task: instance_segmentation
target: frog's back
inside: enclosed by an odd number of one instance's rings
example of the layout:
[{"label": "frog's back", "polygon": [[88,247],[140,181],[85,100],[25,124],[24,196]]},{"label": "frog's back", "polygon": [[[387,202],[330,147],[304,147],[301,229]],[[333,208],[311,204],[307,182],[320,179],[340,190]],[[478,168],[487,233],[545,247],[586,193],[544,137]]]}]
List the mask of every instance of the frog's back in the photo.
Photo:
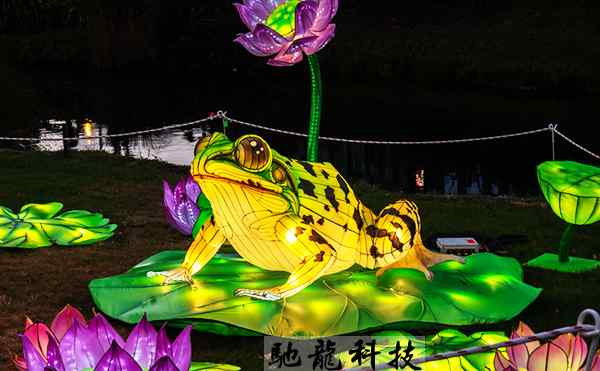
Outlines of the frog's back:
[{"label": "frog's back", "polygon": [[305,224],[309,225],[325,238],[336,250],[336,261],[340,261],[329,271],[337,271],[354,263],[354,257],[364,223],[363,211],[371,212],[364,208],[347,182],[332,164],[327,162],[318,163],[290,160],[289,165],[292,169],[297,184],[299,203],[300,203],[299,216]]}]

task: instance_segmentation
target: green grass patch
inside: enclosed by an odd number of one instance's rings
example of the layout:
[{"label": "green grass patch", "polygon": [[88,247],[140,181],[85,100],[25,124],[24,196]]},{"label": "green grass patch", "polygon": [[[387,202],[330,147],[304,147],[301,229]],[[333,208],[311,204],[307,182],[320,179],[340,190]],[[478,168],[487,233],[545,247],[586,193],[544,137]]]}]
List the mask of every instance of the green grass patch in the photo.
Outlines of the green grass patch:
[{"label": "green grass patch", "polygon": [[[88,318],[96,308],[88,289],[88,283],[94,279],[122,274],[144,259],[166,250],[186,250],[191,240],[169,227],[164,217],[162,207],[162,178],[172,183],[188,174],[189,169],[149,160],[135,160],[102,153],[53,153],[0,151],[0,204],[15,210],[27,203],[62,202],[66,210],[79,209],[98,211],[119,226],[113,238],[85,247],[56,247],[34,250],[1,250],[0,257],[4,285],[0,285],[0,369],[7,368],[13,353],[19,352],[21,347],[16,334],[22,331],[24,315],[47,322],[67,303],[78,306]],[[518,199],[461,196],[403,195],[360,182],[351,183],[364,204],[377,211],[387,204],[401,198],[411,198],[419,205],[425,238],[434,233],[471,232],[493,237],[505,234],[522,234],[528,237],[528,243],[503,247],[493,253],[515,258],[522,264],[544,253],[556,251],[565,224],[553,213],[542,198]],[[575,275],[524,267],[524,283],[544,289],[534,303],[512,320],[493,325],[478,325],[460,330],[465,333],[480,331],[510,331],[520,319],[536,329],[544,330],[574,324],[580,311],[586,308],[600,308],[600,269]],[[194,348],[193,359],[238,365],[245,369],[260,369],[261,342],[242,337],[226,337],[196,332],[193,336]],[[573,237],[571,255],[598,260],[600,241],[600,223],[577,229]],[[131,330],[129,325],[116,322],[115,327],[124,334]],[[423,336],[432,334],[431,330],[423,330]]]}]

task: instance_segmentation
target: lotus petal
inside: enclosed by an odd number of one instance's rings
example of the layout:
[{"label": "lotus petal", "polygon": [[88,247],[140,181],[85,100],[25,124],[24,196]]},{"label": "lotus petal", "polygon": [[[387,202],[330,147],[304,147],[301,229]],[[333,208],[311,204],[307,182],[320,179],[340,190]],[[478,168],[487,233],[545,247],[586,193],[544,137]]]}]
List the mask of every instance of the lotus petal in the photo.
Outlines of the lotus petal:
[{"label": "lotus petal", "polygon": [[86,325],[86,321],[83,315],[75,308],[68,304],[55,316],[55,317],[51,324],[50,328],[56,337],[59,342],[62,339],[68,330],[72,326],[74,321],[78,321],[81,325]]},{"label": "lotus petal", "polygon": [[232,5],[234,5],[242,21],[248,28],[251,32],[255,29],[256,25],[265,21],[265,18],[260,17],[259,15],[243,4],[236,3]]},{"label": "lotus petal", "polygon": [[331,21],[337,12],[338,6],[338,0],[319,0],[319,5],[317,11],[316,17],[312,26],[312,32],[318,32],[324,30]]},{"label": "lotus petal", "polygon": [[28,371],[44,371],[46,364],[44,357],[40,354],[27,336],[22,336],[22,340],[24,357],[26,367]]},{"label": "lotus petal", "polygon": [[33,323],[26,327],[24,332],[24,336],[28,338],[33,346],[36,350],[42,357],[46,358],[48,342],[50,337],[52,336],[52,332],[50,330],[45,324],[41,323]]},{"label": "lotus petal", "polygon": [[248,9],[248,12],[261,19],[261,23],[265,20],[274,9],[275,7],[271,8],[272,2],[266,2],[262,0],[246,0],[243,5]]},{"label": "lotus petal", "polygon": [[[163,190],[164,192],[163,203],[166,216],[168,223],[185,235],[191,235],[192,233],[193,227],[198,217],[200,210],[196,204],[197,194],[195,199],[190,199],[187,195],[187,190],[188,188],[195,193],[191,185],[187,185],[187,181],[183,180],[178,183],[172,192],[167,182],[163,180]],[[200,193],[199,187],[197,193]]]},{"label": "lotus petal", "polygon": [[283,50],[276,56],[268,60],[268,65],[283,67],[287,66],[291,66],[299,62],[303,59],[303,55],[301,49],[296,45],[291,45],[287,50]]},{"label": "lotus petal", "polygon": [[157,341],[155,359],[159,359],[165,357],[171,357],[172,355],[171,343],[167,336],[164,324],[160,329],[157,336]]},{"label": "lotus petal", "polygon": [[[519,322],[516,330],[511,333],[511,339],[522,337],[528,337],[534,335],[534,333],[528,325],[520,321]],[[540,346],[540,342],[536,340],[536,341],[529,342],[524,344],[527,348],[527,352],[530,354],[537,348]]]},{"label": "lotus petal", "polygon": [[157,345],[157,333],[153,326],[147,321],[145,313],[140,322],[137,324],[129,335],[125,347],[126,351],[133,356],[134,359],[145,369],[149,368],[152,363],[154,362]]},{"label": "lotus petal", "polygon": [[72,327],[67,331],[59,344],[63,362],[67,370],[76,370],[93,369],[99,360],[105,352],[100,347],[94,333],[91,332],[78,321],[74,321]]},{"label": "lotus petal", "polygon": [[288,40],[274,30],[262,24],[258,24],[252,32],[239,35],[234,41],[239,43],[247,49],[251,53],[255,55],[264,57],[273,55],[279,52],[288,44]]},{"label": "lotus petal", "polygon": [[244,5],[245,5],[251,8],[254,6],[254,3],[261,3],[264,8],[265,9],[266,9],[268,13],[270,13],[276,8],[287,0],[244,0]]},{"label": "lotus petal", "polygon": [[585,360],[587,352],[587,346],[585,342],[581,336],[576,336],[572,334],[564,334],[551,341],[560,348],[567,354],[568,360],[568,371],[577,371],[583,364]]},{"label": "lotus petal", "polygon": [[549,342],[538,347],[530,356],[526,366],[518,366],[524,368],[529,371],[564,371],[568,370],[568,361],[567,354],[559,347],[553,343]]},{"label": "lotus petal", "polygon": [[191,358],[192,348],[190,334],[191,336],[192,326],[188,325],[181,332],[173,343],[171,348],[172,352],[172,358],[176,365],[179,370],[189,370],[191,363]]},{"label": "lotus petal", "polygon": [[94,369],[94,371],[142,371],[142,369],[136,362],[133,357],[119,346],[116,341],[113,341],[108,350],[102,357]]},{"label": "lotus petal", "polygon": [[201,192],[201,190],[199,186],[192,176],[188,176],[185,180],[185,192],[186,196],[189,200],[195,204],[196,204],[199,196]]},{"label": "lotus petal", "polygon": [[324,31],[318,32],[316,37],[312,38],[308,40],[303,40],[300,45],[305,54],[311,55],[317,52],[326,46],[327,43],[332,40],[335,34],[335,24],[329,24]]},{"label": "lotus petal", "polygon": [[62,359],[60,350],[57,342],[52,336],[49,339],[47,350],[47,362],[48,366],[52,367],[54,371],[65,371],[65,367]]},{"label": "lotus petal", "polygon": [[96,337],[99,348],[103,353],[108,349],[115,340],[120,347],[125,346],[125,343],[121,337],[114,329],[106,319],[100,314],[96,314],[90,321],[87,328],[90,335]]},{"label": "lotus petal", "polygon": [[[177,367],[173,362],[168,356],[165,356],[161,358],[148,370],[151,371],[177,371],[184,370]],[[187,370],[189,369],[184,369]]]},{"label": "lotus petal", "polygon": [[20,371],[24,371],[27,370],[27,366],[26,362],[24,358],[18,355],[15,355],[13,359],[13,363]]},{"label": "lotus petal", "polygon": [[[7,219],[13,220],[18,218],[18,215],[12,212],[12,210],[7,207],[3,206],[0,206],[0,221]],[[1,225],[4,222],[0,222]]]},{"label": "lotus petal", "polygon": [[600,371],[600,351],[598,352],[597,352],[592,362],[592,367],[591,371]]},{"label": "lotus petal", "polygon": [[494,367],[496,371],[516,371],[516,370],[512,365],[510,361],[504,357],[504,356],[500,351],[496,351],[494,361]]},{"label": "lotus petal", "polygon": [[310,33],[317,14],[318,6],[318,2],[311,0],[307,0],[298,4],[295,10],[295,37],[301,37],[307,34],[310,36],[313,35]]},{"label": "lotus petal", "polygon": [[19,219],[39,218],[44,219],[48,219],[54,216],[63,208],[63,204],[58,202],[50,202],[52,203],[40,204],[27,204],[22,207],[18,215]]},{"label": "lotus petal", "polygon": [[38,230],[34,228],[32,224],[20,221],[15,221],[12,223],[5,226],[7,227],[0,227],[0,246],[6,247],[10,247],[33,248],[50,246],[51,242],[47,237]]}]

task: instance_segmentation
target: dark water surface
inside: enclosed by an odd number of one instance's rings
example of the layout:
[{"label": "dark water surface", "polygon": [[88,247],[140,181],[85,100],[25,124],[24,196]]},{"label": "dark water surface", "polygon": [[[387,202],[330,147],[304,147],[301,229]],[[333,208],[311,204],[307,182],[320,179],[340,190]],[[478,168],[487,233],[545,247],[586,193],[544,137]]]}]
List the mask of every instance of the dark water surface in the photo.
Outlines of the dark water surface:
[{"label": "dark water surface", "polygon": [[[99,150],[141,158],[157,159],[179,165],[187,165],[192,161],[194,144],[203,135],[223,128],[219,119],[190,128],[124,138],[106,139],[82,139],[76,142],[48,141],[43,139],[67,136],[94,136],[140,130],[199,119],[219,110],[226,110],[231,117],[279,129],[306,132],[309,109],[308,83],[300,66],[293,69],[280,69],[258,78],[232,70],[224,77],[218,74],[209,78],[144,74],[138,76],[74,77],[67,72],[33,74],[31,83],[37,100],[35,113],[25,112],[23,107],[4,107],[17,117],[23,111],[23,122],[12,122],[6,135],[31,136],[41,139],[32,143],[0,142],[0,146],[30,150],[60,151],[67,147],[76,150]],[[589,133],[591,124],[600,116],[595,97],[580,97],[549,95],[527,88],[504,90],[497,88],[464,88],[400,86],[392,82],[328,81],[324,70],[324,97],[321,135],[344,138],[395,141],[443,140],[498,135],[546,127],[551,123],[559,123],[559,130],[595,152],[600,152],[600,143]],[[538,194],[534,166],[552,157],[550,131],[522,137],[491,141],[459,144],[405,145],[356,144],[320,141],[320,159],[331,162],[348,178],[359,178],[396,190],[415,191],[415,171],[424,169],[426,192],[443,192],[443,175],[456,172],[459,192],[464,192],[478,174],[483,177],[483,192],[490,193],[492,184],[498,185],[500,194]],[[251,128],[232,123],[227,132],[232,137],[253,132],[263,136],[280,152],[291,157],[304,158],[305,139]],[[594,164],[595,159],[557,138],[556,149],[557,159],[571,159]]]}]

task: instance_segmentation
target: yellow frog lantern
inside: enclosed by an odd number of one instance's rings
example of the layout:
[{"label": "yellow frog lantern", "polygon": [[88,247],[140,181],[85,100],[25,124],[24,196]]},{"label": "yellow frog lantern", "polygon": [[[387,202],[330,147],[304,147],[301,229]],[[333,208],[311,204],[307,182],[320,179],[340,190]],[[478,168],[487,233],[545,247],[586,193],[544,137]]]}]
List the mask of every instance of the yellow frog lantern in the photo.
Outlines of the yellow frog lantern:
[{"label": "yellow frog lantern", "polygon": [[235,295],[268,300],[277,300],[294,295],[323,276],[346,270],[355,264],[371,269],[378,268],[377,276],[392,268],[410,268],[420,270],[430,281],[433,275],[428,267],[447,260],[464,261],[460,257],[432,252],[425,248],[420,237],[421,222],[416,205],[412,201],[401,200],[387,206],[377,215],[360,202],[346,181],[330,163],[312,163],[290,159],[273,150],[264,139],[256,135],[245,135],[233,142],[221,133],[215,133],[202,139],[197,143],[191,174],[212,206],[212,214],[198,230],[181,266],[167,272],[149,272],[149,276],[164,275],[164,284],[180,281],[192,282],[191,277],[205,266],[227,239],[243,259],[256,266],[266,270],[290,272],[289,280],[280,286],[256,290],[238,288]]}]

